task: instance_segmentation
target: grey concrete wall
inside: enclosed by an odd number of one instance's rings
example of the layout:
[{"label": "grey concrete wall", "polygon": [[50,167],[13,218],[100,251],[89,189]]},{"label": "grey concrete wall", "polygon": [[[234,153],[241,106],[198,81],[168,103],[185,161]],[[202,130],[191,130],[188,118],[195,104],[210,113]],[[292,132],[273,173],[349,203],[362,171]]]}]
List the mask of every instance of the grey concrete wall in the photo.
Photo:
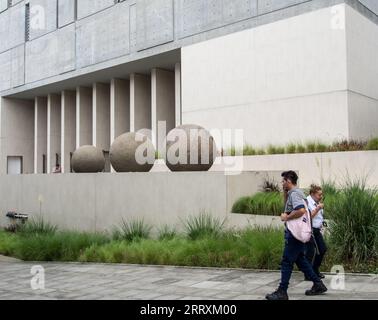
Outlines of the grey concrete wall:
[{"label": "grey concrete wall", "polygon": [[113,143],[114,139],[122,134],[130,131],[130,83],[128,80],[118,79],[112,79],[111,84],[110,108],[111,108],[110,114],[111,122],[111,143]]},{"label": "grey concrete wall", "polygon": [[62,140],[61,145],[61,154],[62,156],[61,161],[61,165],[62,173],[71,173],[71,155],[76,149],[76,91],[63,91],[61,98],[61,137]]},{"label": "grey concrete wall", "polygon": [[[192,0],[176,0],[176,11],[177,37],[182,38],[196,34],[242,20],[257,16],[257,0],[251,0],[221,1],[214,0],[210,1]],[[262,9],[267,7],[266,1],[262,1]],[[269,1],[273,3],[278,1]]]},{"label": "grey concrete wall", "polygon": [[85,145],[93,145],[93,105],[92,107],[93,99],[93,89],[84,87],[78,87],[76,91],[77,92],[76,99],[76,148]]},{"label": "grey concrete wall", "polygon": [[12,87],[17,87],[23,85],[25,82],[25,63],[24,65],[25,45],[20,45],[6,52],[0,53],[0,91],[8,89]]},{"label": "grey concrete wall", "polygon": [[30,100],[8,99],[0,97],[0,129],[1,133],[0,138],[0,165],[1,163],[0,173],[5,174],[7,170],[7,156],[19,156],[23,157],[23,173],[29,174],[34,172],[34,101]]},{"label": "grey concrete wall", "polygon": [[374,0],[359,0],[360,2],[370,10],[376,14],[378,14],[378,1]]},{"label": "grey concrete wall", "polygon": [[76,4],[76,0],[58,0],[58,27],[60,28],[74,22],[76,18],[76,10],[75,6]]},{"label": "grey concrete wall", "polygon": [[87,16],[91,15],[107,8],[115,4],[114,0],[77,0],[77,15],[78,19],[81,19]]},{"label": "grey concrete wall", "polygon": [[32,40],[53,31],[57,29],[57,0],[30,0],[30,16],[29,39]]},{"label": "grey concrete wall", "polygon": [[[15,89],[10,85],[0,88],[5,94],[19,92],[45,84],[49,84],[67,77],[66,71],[72,76],[84,75],[110,66],[137,60],[143,57],[150,56],[223,35],[269,23],[340,3],[348,3],[377,24],[378,17],[356,0],[238,0],[226,1],[214,0],[210,1],[198,0],[134,0],[123,1],[115,4],[113,0],[78,0],[77,19],[75,23],[74,0],[58,0],[58,25],[60,29],[35,40],[27,42],[26,56],[27,86]],[[0,53],[24,43],[25,23],[25,1],[19,1],[19,3],[0,13]],[[49,7],[46,22],[47,30],[52,30],[54,24],[53,1],[41,0],[32,0]],[[371,10],[377,12],[374,0],[360,0]],[[70,24],[70,28],[63,33],[59,30]],[[42,61],[46,62],[46,67],[40,68]],[[50,79],[53,75],[57,78]]]},{"label": "grey concrete wall", "polygon": [[0,15],[0,52],[3,52],[22,44],[25,42],[25,8],[24,1],[21,1],[21,3],[11,7],[7,10],[3,11]]},{"label": "grey concrete wall", "polygon": [[174,19],[173,0],[138,0],[136,3],[137,25],[137,44],[138,50],[141,50],[163,44],[174,40]]},{"label": "grey concrete wall", "polygon": [[45,35],[32,41],[26,43],[26,62],[25,72],[26,82],[32,82],[55,75],[64,73],[75,69],[75,25],[69,25],[54,32]]},{"label": "grey concrete wall", "polygon": [[8,0],[0,0],[0,12],[2,12],[8,8]]},{"label": "grey concrete wall", "polygon": [[[59,158],[61,159],[61,99],[61,95],[53,94],[48,95],[47,118],[47,173],[52,173],[56,166],[56,155],[58,154]],[[60,165],[61,161],[60,159]]]},{"label": "grey concrete wall", "polygon": [[[114,58],[129,54],[129,2],[124,2],[97,14],[81,20],[77,22],[76,27],[77,38],[76,45],[77,68],[81,68]],[[91,1],[91,5],[87,4],[89,8],[94,6],[96,2]],[[78,13],[80,15],[80,5]]]},{"label": "grey concrete wall", "polygon": [[[158,150],[162,150],[163,145],[166,134],[175,127],[176,118],[175,115],[175,74],[174,72],[161,69],[153,69],[151,76],[151,84],[152,88],[151,92],[152,98],[152,109],[151,113],[152,119],[152,123],[153,141]],[[159,132],[163,130],[158,130],[159,121],[165,123],[166,132]],[[160,145],[157,144],[158,141]]]},{"label": "grey concrete wall", "polygon": [[132,74],[130,77],[130,130],[133,132],[143,129],[151,129],[151,81],[150,76],[137,74]]},{"label": "grey concrete wall", "polygon": [[[34,131],[35,129],[34,138],[34,173],[39,174],[43,174],[43,161],[45,156],[47,161],[47,97],[35,97],[35,122]],[[47,163],[44,164],[47,165]]]},{"label": "grey concrete wall", "polygon": [[93,87],[93,144],[102,150],[106,151],[110,151],[110,85],[101,83],[95,83]]},{"label": "grey concrete wall", "polygon": [[[28,214],[32,217],[41,214],[45,219],[57,225],[61,228],[95,231],[110,230],[115,226],[119,226],[123,219],[143,218],[146,222],[156,226],[181,224],[180,219],[184,219],[190,215],[197,215],[201,212],[205,211],[221,218],[228,218],[232,205],[239,197],[253,194],[259,189],[264,179],[269,175],[278,179],[279,172],[250,172],[237,176],[226,176],[222,173],[141,173],[119,174],[37,175],[11,177],[1,175],[0,184],[0,211],[4,213],[10,210],[15,210]],[[7,222],[2,213],[0,219],[0,225],[4,226]]]}]

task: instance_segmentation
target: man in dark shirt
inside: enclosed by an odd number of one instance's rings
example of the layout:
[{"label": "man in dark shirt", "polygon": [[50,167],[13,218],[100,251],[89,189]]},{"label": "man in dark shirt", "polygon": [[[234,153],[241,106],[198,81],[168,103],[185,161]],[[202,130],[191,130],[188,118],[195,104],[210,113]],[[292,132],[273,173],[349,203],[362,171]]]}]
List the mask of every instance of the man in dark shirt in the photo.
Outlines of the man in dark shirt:
[{"label": "man in dark shirt", "polygon": [[[281,282],[278,289],[271,294],[266,295],[266,299],[271,300],[288,300],[287,292],[294,264],[295,262],[298,267],[305,275],[309,279],[314,283],[313,287],[305,292],[306,295],[318,295],[326,292],[327,289],[319,277],[314,271],[310,263],[305,256],[305,244],[295,238],[288,229],[285,224],[285,246],[281,266]],[[305,201],[305,197],[303,193],[297,186],[298,175],[293,171],[282,172],[283,181],[282,182],[286,200],[285,207],[285,211],[281,216],[281,220],[285,222],[288,220],[301,218],[306,212]]]}]

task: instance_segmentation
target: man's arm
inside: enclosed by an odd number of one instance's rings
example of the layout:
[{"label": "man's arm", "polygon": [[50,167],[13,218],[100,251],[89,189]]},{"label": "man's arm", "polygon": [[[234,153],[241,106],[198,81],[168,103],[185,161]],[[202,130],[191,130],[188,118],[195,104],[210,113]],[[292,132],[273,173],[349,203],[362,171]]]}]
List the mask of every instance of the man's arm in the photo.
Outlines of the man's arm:
[{"label": "man's arm", "polygon": [[281,216],[281,220],[283,221],[287,221],[289,220],[301,218],[306,212],[306,209],[304,208],[300,208],[300,209],[292,211],[290,214],[284,213]]}]

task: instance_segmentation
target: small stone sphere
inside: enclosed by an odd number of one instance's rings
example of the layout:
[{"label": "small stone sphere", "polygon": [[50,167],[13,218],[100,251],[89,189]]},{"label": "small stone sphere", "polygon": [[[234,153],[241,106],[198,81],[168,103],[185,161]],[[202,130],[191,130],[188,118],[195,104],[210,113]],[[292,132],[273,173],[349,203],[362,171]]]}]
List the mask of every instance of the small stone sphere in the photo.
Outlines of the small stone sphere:
[{"label": "small stone sphere", "polygon": [[105,158],[102,150],[94,146],[87,145],[79,148],[75,151],[72,157],[72,168],[75,173],[92,173],[103,172],[105,165]]},{"label": "small stone sphere", "polygon": [[123,134],[117,138],[115,140],[110,149],[110,161],[113,167],[116,172],[149,172],[153,167],[155,160],[155,149],[150,139],[146,136],[140,133],[131,132]]},{"label": "small stone sphere", "polygon": [[179,126],[169,132],[166,139],[166,143],[165,160],[166,164],[171,171],[208,171],[212,166],[216,158],[217,154],[216,144],[213,137],[211,135],[207,130],[200,126],[191,124]]}]

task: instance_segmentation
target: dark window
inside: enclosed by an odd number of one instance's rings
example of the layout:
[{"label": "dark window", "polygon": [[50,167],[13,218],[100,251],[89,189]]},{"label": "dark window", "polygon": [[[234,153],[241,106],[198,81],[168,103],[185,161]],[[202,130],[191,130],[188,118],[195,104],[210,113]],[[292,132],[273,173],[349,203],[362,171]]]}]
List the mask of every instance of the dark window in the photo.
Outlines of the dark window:
[{"label": "dark window", "polygon": [[47,161],[45,153],[42,157],[42,173],[45,174],[47,173]]},{"label": "dark window", "polygon": [[31,4],[27,3],[25,9],[25,41],[29,41],[30,39],[30,5]]}]

